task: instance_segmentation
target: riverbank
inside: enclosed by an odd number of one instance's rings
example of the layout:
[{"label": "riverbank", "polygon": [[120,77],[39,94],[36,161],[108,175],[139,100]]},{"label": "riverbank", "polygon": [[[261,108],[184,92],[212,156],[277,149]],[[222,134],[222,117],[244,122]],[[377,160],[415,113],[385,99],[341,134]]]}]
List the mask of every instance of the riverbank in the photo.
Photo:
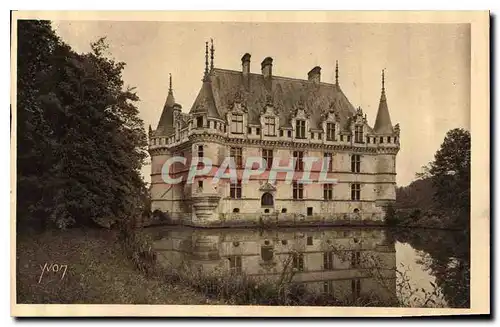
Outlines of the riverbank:
[{"label": "riverbank", "polygon": [[147,277],[137,269],[129,258],[127,258],[119,241],[118,232],[114,230],[94,229],[71,229],[66,231],[54,230],[38,233],[28,233],[17,236],[16,267],[17,272],[16,285],[17,303],[63,304],[67,303],[80,304],[221,304],[183,285],[168,283],[153,277]]}]

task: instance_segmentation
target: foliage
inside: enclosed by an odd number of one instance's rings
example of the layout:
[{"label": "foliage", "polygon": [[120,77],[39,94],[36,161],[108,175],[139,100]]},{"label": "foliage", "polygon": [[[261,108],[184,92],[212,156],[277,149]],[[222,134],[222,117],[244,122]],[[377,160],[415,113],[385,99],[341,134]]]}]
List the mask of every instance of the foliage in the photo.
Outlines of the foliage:
[{"label": "foliage", "polygon": [[463,129],[456,128],[448,132],[440,149],[436,152],[434,161],[430,163],[430,168],[429,172],[432,177],[433,185],[435,189],[434,198],[437,203],[453,218],[453,223],[465,228],[469,228],[470,194],[470,164],[471,156],[470,152],[471,148],[470,133]]},{"label": "foliage", "polygon": [[48,21],[19,21],[18,72],[18,189],[17,195],[18,213],[18,227],[55,225],[60,228],[76,225],[90,225],[101,219],[121,220],[141,215],[147,190],[140,175],[140,168],[145,158],[146,135],[135,104],[139,99],[132,88],[123,86],[122,74],[125,64],[106,57],[107,46],[103,38],[95,42],[90,53],[78,54],[60,40],[52,29]]},{"label": "foliage", "polygon": [[[457,128],[448,132],[440,148],[435,155],[434,161],[423,167],[422,172],[417,174],[417,179],[407,186],[396,188],[396,211],[401,223],[405,220],[407,224],[418,224],[424,227],[433,227],[463,229],[469,229],[470,213],[470,132]],[[406,215],[408,219],[401,217]]]},{"label": "foliage", "polygon": [[397,225],[398,221],[399,221],[397,217],[396,210],[395,210],[393,205],[389,205],[386,210],[385,215],[385,223],[390,226],[392,226]]}]

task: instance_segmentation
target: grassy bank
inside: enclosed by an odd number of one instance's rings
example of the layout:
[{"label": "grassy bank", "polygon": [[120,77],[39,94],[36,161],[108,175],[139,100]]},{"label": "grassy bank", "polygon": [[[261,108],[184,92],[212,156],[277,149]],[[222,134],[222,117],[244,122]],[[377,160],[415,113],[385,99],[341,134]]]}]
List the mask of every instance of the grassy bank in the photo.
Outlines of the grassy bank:
[{"label": "grassy bank", "polygon": [[[78,229],[72,229],[64,231],[49,231],[41,233],[26,233],[17,237],[17,278],[16,283],[17,303],[55,303],[116,304],[217,304],[218,302],[210,299],[198,292],[183,285],[172,283],[167,283],[159,278],[148,277],[137,269],[132,260],[127,257],[119,240],[118,232],[112,230]],[[46,269],[41,277],[44,265]],[[64,264],[67,268],[64,274]]]}]

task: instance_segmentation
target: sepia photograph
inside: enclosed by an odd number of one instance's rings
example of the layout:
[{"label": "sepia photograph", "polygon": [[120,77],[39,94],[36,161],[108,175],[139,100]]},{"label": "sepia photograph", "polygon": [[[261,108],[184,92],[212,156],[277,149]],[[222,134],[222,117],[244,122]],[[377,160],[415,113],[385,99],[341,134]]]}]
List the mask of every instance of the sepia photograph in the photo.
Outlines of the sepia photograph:
[{"label": "sepia photograph", "polygon": [[[309,316],[419,315],[489,313],[489,119],[488,12],[378,12],[195,12],[127,12],[19,12],[12,12],[12,173],[11,259],[11,311],[14,316],[179,315],[263,316],[268,315]],[[75,310],[53,305],[82,305]],[[123,312],[113,309],[106,305],[123,305]]]}]

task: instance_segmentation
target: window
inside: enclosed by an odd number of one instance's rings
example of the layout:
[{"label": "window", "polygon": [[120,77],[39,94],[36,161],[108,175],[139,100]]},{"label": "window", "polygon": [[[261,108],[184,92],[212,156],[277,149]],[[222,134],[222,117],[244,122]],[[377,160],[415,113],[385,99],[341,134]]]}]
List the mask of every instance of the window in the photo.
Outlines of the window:
[{"label": "window", "polygon": [[356,155],[351,155],[351,172],[358,173],[360,172],[360,155],[354,154]]},{"label": "window", "polygon": [[359,279],[353,279],[351,282],[351,287],[353,299],[354,300],[358,299],[360,297],[361,289],[361,284]]},{"label": "window", "polygon": [[282,208],[281,213],[287,213],[287,209],[286,208]]},{"label": "window", "polygon": [[203,145],[198,145],[198,157],[200,158],[204,157],[204,149]]},{"label": "window", "polygon": [[315,137],[315,133],[313,132],[311,132],[311,139],[315,140],[314,139]]},{"label": "window", "polygon": [[297,120],[296,123],[296,138],[300,139],[304,139],[305,137],[305,121],[303,120]]},{"label": "window", "polygon": [[275,118],[273,117],[265,117],[264,122],[264,135],[267,136],[275,136],[276,134]]},{"label": "window", "polygon": [[251,135],[252,133],[252,128],[251,127],[247,127],[247,133]]},{"label": "window", "polygon": [[260,135],[260,128],[256,128],[256,134],[259,135]]},{"label": "window", "polygon": [[324,252],[323,255],[323,269],[326,270],[333,270],[334,268],[334,253],[332,252]]},{"label": "window", "polygon": [[299,271],[304,271],[304,257],[302,253],[294,253],[293,256],[293,268],[297,269]]},{"label": "window", "polygon": [[357,184],[351,184],[351,200],[355,201],[359,201],[360,199],[360,184],[356,183]]},{"label": "window", "polygon": [[313,238],[312,236],[308,236],[307,239],[307,244],[308,246],[312,246],[313,244]]},{"label": "window", "polygon": [[238,134],[242,134],[243,132],[243,115],[239,114],[232,114],[231,121],[231,133]]},{"label": "window", "polygon": [[351,135],[348,135],[347,138],[347,142],[350,142],[351,140]]},{"label": "window", "polygon": [[380,136],[379,143],[383,143],[383,137],[381,137]]},{"label": "window", "polygon": [[261,198],[261,206],[273,206],[274,204],[273,195],[267,192],[263,194]]},{"label": "window", "polygon": [[291,135],[292,135],[290,130],[288,132],[287,130],[287,135],[290,139]]},{"label": "window", "polygon": [[266,161],[266,165],[267,169],[271,169],[273,161],[273,150],[269,149],[263,149],[262,152],[262,156],[265,161]]},{"label": "window", "polygon": [[334,141],[335,139],[335,123],[327,123],[327,140],[330,141]]},{"label": "window", "polygon": [[230,152],[230,158],[231,156],[234,160],[237,169],[238,168],[242,168],[242,148],[235,147],[231,147]]},{"label": "window", "polygon": [[198,181],[198,188],[203,189],[203,181],[199,180],[201,181]]},{"label": "window", "polygon": [[230,188],[230,198],[235,199],[241,199],[242,195],[242,189],[241,180],[239,180],[235,183],[232,183],[231,181]]},{"label": "window", "polygon": [[293,199],[303,199],[303,184],[300,184],[296,182],[293,182]]},{"label": "window", "polygon": [[280,130],[280,137],[283,137],[283,130]]},{"label": "window", "polygon": [[233,211],[233,213],[239,213],[240,212],[239,208],[234,208]]},{"label": "window", "polygon": [[386,139],[388,139],[387,142],[390,143],[391,143],[391,137],[390,136]]},{"label": "window", "polygon": [[203,126],[203,117],[197,117],[196,122],[197,120],[197,128],[202,128]]},{"label": "window", "polygon": [[366,143],[368,143],[369,145],[370,141],[370,137],[367,136],[366,139]]},{"label": "window", "polygon": [[325,281],[323,284],[323,290],[324,294],[333,295],[334,293],[334,281],[330,280],[331,281]]},{"label": "window", "polygon": [[356,125],[355,128],[355,143],[363,143],[363,126],[361,125]]},{"label": "window", "polygon": [[303,171],[303,154],[305,154],[301,151],[294,151],[293,154],[294,159],[296,163],[295,166],[295,171]]},{"label": "window", "polygon": [[264,212],[265,214],[266,212],[266,214],[270,212],[270,210],[269,209],[265,209]]},{"label": "window", "polygon": [[230,270],[233,273],[241,273],[242,271],[242,257],[240,256],[230,256],[228,257]]},{"label": "window", "polygon": [[358,251],[352,251],[351,254],[351,267],[359,267],[360,265],[360,252]]},{"label": "window", "polygon": [[340,141],[343,141],[344,140],[344,136],[342,135],[340,135]]},{"label": "window", "polygon": [[307,210],[307,216],[312,216],[313,214],[313,207],[308,207]]},{"label": "window", "polygon": [[324,200],[332,200],[333,198],[333,184],[324,184]]},{"label": "window", "polygon": [[331,153],[324,153],[324,165],[326,165],[328,161],[328,167],[323,166],[325,167],[323,169],[327,168],[327,172],[333,172],[333,154]]},{"label": "window", "polygon": [[261,246],[261,256],[262,260],[268,262],[273,260],[274,254],[273,247],[271,246]]}]

